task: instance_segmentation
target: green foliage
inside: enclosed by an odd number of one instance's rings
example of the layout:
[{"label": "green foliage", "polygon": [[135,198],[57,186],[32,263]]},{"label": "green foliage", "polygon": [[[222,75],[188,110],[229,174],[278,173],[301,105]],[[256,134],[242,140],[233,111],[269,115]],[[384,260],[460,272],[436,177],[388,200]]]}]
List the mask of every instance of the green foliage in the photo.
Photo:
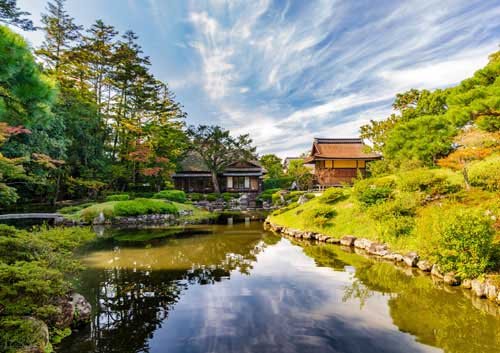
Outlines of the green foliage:
[{"label": "green foliage", "polygon": [[324,227],[331,222],[333,218],[337,215],[337,211],[333,208],[329,206],[322,206],[318,207],[309,209],[304,212],[302,217],[304,217],[306,225],[311,226]]},{"label": "green foliage", "polygon": [[324,191],[320,198],[320,199],[322,203],[328,204],[332,204],[336,203],[341,200],[345,199],[346,196],[343,188],[330,188]]},{"label": "green foliage", "polygon": [[277,156],[273,154],[266,154],[261,157],[259,161],[260,161],[261,165],[267,170],[267,177],[272,179],[279,178],[283,176],[283,168],[281,159]]},{"label": "green foliage", "polygon": [[474,162],[469,166],[468,171],[468,175],[471,185],[480,187],[486,190],[495,191],[500,191],[500,155],[496,155],[488,158],[484,160]]},{"label": "green foliage", "polygon": [[234,199],[236,199],[240,197],[239,193],[224,192],[226,193],[222,193],[222,198],[223,196],[224,201],[228,202]]},{"label": "green foliage", "polygon": [[382,178],[373,179],[364,179],[356,181],[353,188],[353,194],[359,202],[365,206],[369,206],[383,202],[389,199],[391,196],[393,189],[395,183],[393,178],[387,177]]},{"label": "green foliage", "polygon": [[52,337],[65,327],[59,327],[61,311],[59,304],[60,300],[65,297],[71,288],[70,283],[66,280],[66,276],[76,273],[81,267],[78,261],[74,259],[73,250],[79,246],[94,239],[95,235],[89,228],[61,228],[45,229],[32,233],[5,226],[0,226],[0,302],[4,305],[0,321],[0,346],[6,351],[16,351],[27,344],[43,345],[44,339],[40,335],[44,331],[39,329],[41,324],[38,320],[43,320],[49,327]]},{"label": "green foliage", "polygon": [[136,200],[124,201],[120,201],[115,204],[113,212],[114,216],[134,216],[150,214],[175,214],[179,212],[176,206],[170,203],[164,202],[166,201],[147,199],[134,199]]},{"label": "green foliage", "polygon": [[191,201],[201,201],[203,198],[203,194],[197,193],[189,193],[188,196]]},{"label": "green foliage", "polygon": [[442,195],[457,192],[461,189],[461,185],[453,173],[448,173],[444,170],[420,168],[398,174],[397,185],[400,190],[412,192],[419,191],[431,195]]},{"label": "green foliage", "polygon": [[264,190],[273,189],[289,189],[294,181],[294,177],[292,176],[285,176],[287,177],[271,178],[265,179],[263,182],[263,188]]},{"label": "green foliage", "polygon": [[186,200],[186,195],[184,191],[180,190],[162,190],[154,195],[153,198],[158,199],[164,199],[181,203],[184,203]]},{"label": "green foliage", "polygon": [[216,201],[220,198],[220,194],[216,193],[210,193],[205,195],[205,199],[210,202],[212,202]]},{"label": "green foliage", "polygon": [[130,199],[130,195],[128,194],[117,194],[113,195],[110,195],[106,197],[106,201],[126,201]]},{"label": "green foliage", "polygon": [[462,278],[473,278],[483,273],[490,263],[490,259],[494,232],[491,219],[480,210],[461,207],[452,207],[444,210],[437,207],[429,210],[425,217],[420,219],[416,229],[419,240],[426,245],[426,253],[436,259],[442,271],[446,272],[453,271]]},{"label": "green foliage", "polygon": [[500,120],[499,116],[482,116],[476,120],[476,125],[482,130],[490,132],[495,132],[500,131]]},{"label": "green foliage", "polygon": [[281,190],[278,188],[275,188],[271,189],[267,189],[262,192],[258,197],[259,200],[263,201],[272,202],[272,195]]},{"label": "green foliage", "polygon": [[[214,175],[220,173],[228,166],[240,160],[251,160],[256,158],[255,154],[256,148],[252,145],[252,141],[248,134],[235,137],[231,136],[229,131],[225,130],[218,126],[211,126],[201,125],[197,127],[190,126],[187,131],[188,136],[191,141],[191,149],[198,157],[202,159],[206,167]],[[215,192],[220,194],[220,189],[217,178],[213,178]]]}]

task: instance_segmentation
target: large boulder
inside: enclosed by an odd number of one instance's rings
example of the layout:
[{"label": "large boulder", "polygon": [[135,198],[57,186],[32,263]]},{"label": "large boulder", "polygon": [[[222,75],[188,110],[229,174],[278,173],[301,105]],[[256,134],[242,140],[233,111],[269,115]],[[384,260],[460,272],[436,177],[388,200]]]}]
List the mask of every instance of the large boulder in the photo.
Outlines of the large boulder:
[{"label": "large boulder", "polygon": [[447,284],[451,286],[456,286],[460,285],[460,279],[456,276],[454,272],[449,272],[451,273],[446,273],[443,278],[443,281]]},{"label": "large boulder", "polygon": [[74,293],[71,297],[70,303],[72,307],[73,311],[73,320],[72,322],[73,326],[81,326],[86,324],[90,322],[91,316],[91,312],[92,308],[90,303],[80,294]]},{"label": "large boulder", "polygon": [[357,238],[356,240],[355,238],[354,244],[353,242],[354,247],[366,250],[371,246],[373,242],[370,240],[363,238]]},{"label": "large boulder", "polygon": [[441,272],[438,266],[438,265],[434,264],[431,270],[431,275],[433,275],[435,277],[442,279],[444,278],[444,276]]},{"label": "large boulder", "polygon": [[380,256],[382,256],[382,257],[387,255],[390,253],[386,244],[372,243],[371,244],[366,250],[367,250],[369,254]]}]

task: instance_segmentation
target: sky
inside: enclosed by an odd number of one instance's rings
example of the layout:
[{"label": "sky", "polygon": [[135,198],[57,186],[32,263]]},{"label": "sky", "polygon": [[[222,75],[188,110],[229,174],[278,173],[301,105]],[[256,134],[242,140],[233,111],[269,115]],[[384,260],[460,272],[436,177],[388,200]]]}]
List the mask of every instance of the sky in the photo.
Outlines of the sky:
[{"label": "sky", "polygon": [[[187,124],[221,125],[235,134],[250,133],[260,154],[274,153],[282,157],[297,155],[308,150],[314,137],[357,137],[360,126],[372,120],[381,120],[392,113],[391,104],[396,94],[412,88],[425,89],[444,88],[459,82],[487,63],[489,54],[500,49],[500,0],[355,0],[234,0],[67,0],[66,8],[79,25],[90,26],[97,18],[114,26],[122,33],[130,29],[138,34],[145,54],[151,58],[153,74],[169,85],[188,114]],[[32,18],[37,24],[46,5],[45,0],[18,0],[18,6],[32,13]],[[43,32],[23,32],[34,47],[42,44]]]}]

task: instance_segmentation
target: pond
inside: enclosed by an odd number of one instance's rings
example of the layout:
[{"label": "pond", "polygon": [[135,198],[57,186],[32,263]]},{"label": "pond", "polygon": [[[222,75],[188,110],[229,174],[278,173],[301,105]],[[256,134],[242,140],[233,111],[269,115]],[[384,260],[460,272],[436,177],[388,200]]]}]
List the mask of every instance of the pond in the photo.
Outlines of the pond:
[{"label": "pond", "polygon": [[78,290],[90,300],[94,310],[92,325],[63,340],[57,351],[66,353],[115,352],[146,352],[150,353],[171,352],[377,352],[500,352],[500,316],[478,309],[461,289],[440,288],[427,276],[412,276],[391,264],[375,261],[328,244],[297,243],[264,231],[260,223],[198,226],[187,235],[179,234],[136,246],[120,243],[104,242],[82,255],[87,268],[75,281]]}]

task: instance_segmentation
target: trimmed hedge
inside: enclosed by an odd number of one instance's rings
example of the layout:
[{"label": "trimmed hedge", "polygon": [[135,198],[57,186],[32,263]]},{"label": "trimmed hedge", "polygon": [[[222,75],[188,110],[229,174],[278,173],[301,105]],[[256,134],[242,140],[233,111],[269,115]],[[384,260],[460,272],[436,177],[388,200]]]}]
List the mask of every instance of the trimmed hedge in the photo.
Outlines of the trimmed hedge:
[{"label": "trimmed hedge", "polygon": [[115,216],[135,216],[149,214],[174,214],[178,213],[178,209],[175,205],[160,200],[144,199],[135,199],[137,200],[124,201],[118,202],[114,207],[113,212]]},{"label": "trimmed hedge", "polygon": [[186,195],[184,191],[180,190],[163,190],[159,192],[155,194],[154,194],[153,198],[156,199],[163,199],[176,202],[183,203],[186,201]]},{"label": "trimmed hedge", "polygon": [[114,195],[110,195],[106,197],[106,201],[126,201],[130,199],[130,196],[127,194],[118,194]]}]

